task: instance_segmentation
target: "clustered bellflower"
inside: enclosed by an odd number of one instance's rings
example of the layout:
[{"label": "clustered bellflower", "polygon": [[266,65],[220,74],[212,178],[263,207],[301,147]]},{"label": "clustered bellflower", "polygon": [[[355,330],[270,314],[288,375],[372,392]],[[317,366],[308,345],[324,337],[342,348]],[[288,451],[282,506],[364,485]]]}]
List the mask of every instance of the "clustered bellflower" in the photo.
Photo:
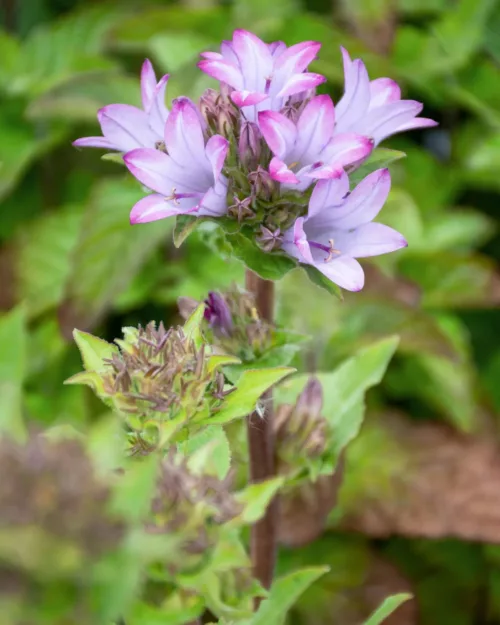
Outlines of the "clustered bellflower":
[{"label": "clustered bellflower", "polygon": [[344,95],[335,106],[329,95],[316,95],[316,89],[326,78],[307,69],[316,58],[321,45],[311,40],[287,47],[282,41],[266,44],[249,31],[236,30],[231,41],[223,41],[219,52],[204,52],[198,68],[221,83],[218,90],[207,89],[197,103],[184,96],[173,100],[170,112],[164,103],[168,74],[158,81],[148,59],[144,63],[141,77],[142,109],[123,104],[111,104],[97,112],[103,136],[78,139],[75,146],[104,148],[121,152],[129,170],[150,192],[131,209],[131,223],[138,224],[179,215],[209,218],[223,218],[237,220],[241,232],[266,252],[284,254],[315,268],[343,289],[357,291],[364,286],[364,272],[356,259],[388,253],[407,246],[403,235],[375,221],[388,195],[391,183],[387,168],[372,172],[353,189],[348,176],[367,160],[375,146],[395,133],[436,125],[432,120],[418,117],[423,104],[402,98],[398,84],[386,77],[370,81],[365,65],[342,49],[345,79]]}]

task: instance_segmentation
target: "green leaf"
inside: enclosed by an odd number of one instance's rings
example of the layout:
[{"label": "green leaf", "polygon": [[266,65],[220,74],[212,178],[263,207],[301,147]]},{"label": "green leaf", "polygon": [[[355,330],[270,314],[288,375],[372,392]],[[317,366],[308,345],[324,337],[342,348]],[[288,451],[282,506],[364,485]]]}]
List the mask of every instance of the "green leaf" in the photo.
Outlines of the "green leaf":
[{"label": "green leaf", "polygon": [[115,298],[124,291],[161,242],[165,241],[172,224],[167,220],[150,224],[131,226],[129,222],[129,213],[132,207],[144,194],[140,187],[132,180],[120,178],[116,180],[105,180],[98,185],[90,201],[82,223],[78,242],[74,251],[66,288],[66,297],[60,312],[64,333],[68,334],[74,327],[89,328],[101,317],[112,304]]},{"label": "green leaf", "polygon": [[329,293],[335,296],[341,300],[343,300],[342,290],[334,283],[330,280],[315,267],[311,265],[303,264],[301,266],[304,270],[308,276],[311,281],[316,285],[325,290]]},{"label": "green leaf", "polygon": [[229,471],[231,463],[231,450],[227,436],[222,426],[214,425],[210,425],[191,437],[181,447],[184,454],[191,457],[189,460],[189,468],[195,473],[215,474],[221,481],[225,478]]},{"label": "green leaf", "polygon": [[280,578],[274,582],[270,591],[269,597],[262,602],[258,610],[251,620],[251,625],[281,625],[288,611],[307,588],[323,575],[329,571],[329,567],[311,567],[296,571],[284,577]]},{"label": "green leaf", "polygon": [[196,347],[200,348],[203,342],[203,338],[201,330],[201,324],[204,317],[205,305],[202,301],[191,314],[184,324],[184,332],[187,338],[194,342]]},{"label": "green leaf", "polygon": [[81,206],[67,206],[45,214],[25,226],[13,242],[16,286],[17,295],[26,302],[27,313],[31,319],[58,305],[63,297],[65,284],[69,276],[71,256],[76,246],[83,215]]},{"label": "green leaf", "polygon": [[152,606],[142,602],[138,603],[134,606],[130,615],[127,615],[127,623],[131,625],[184,625],[191,622],[196,622],[204,610],[204,605],[202,597],[190,596],[181,596],[181,594],[173,594],[159,607]]},{"label": "green leaf", "polygon": [[158,472],[159,456],[152,454],[139,462],[130,462],[126,467],[124,474],[120,478],[115,487],[112,504],[113,511],[129,521],[139,523],[147,516],[150,511],[151,501],[155,491]]},{"label": "green leaf", "polygon": [[[341,451],[357,434],[362,422],[364,411],[364,395],[367,390],[380,382],[395,351],[399,341],[399,337],[391,337],[380,341],[360,350],[357,354],[344,362],[332,372],[315,374],[321,383],[323,390],[323,408],[322,413],[329,423],[333,432],[332,451],[337,458]],[[294,403],[298,395],[303,389],[309,378],[308,374],[300,374],[293,377],[278,388],[275,393],[276,401],[284,403]]]},{"label": "green leaf", "polygon": [[115,345],[109,343],[104,340],[85,332],[78,330],[74,330],[73,335],[75,341],[80,351],[85,370],[89,372],[98,372],[103,370],[107,366],[102,360],[110,358],[119,351]]},{"label": "green leaf", "polygon": [[364,625],[378,625],[384,621],[389,616],[401,605],[412,598],[412,595],[408,593],[400,593],[387,598],[386,598],[373,614],[365,621]]},{"label": "green leaf", "polygon": [[196,228],[206,221],[206,219],[189,215],[177,215],[175,222],[175,226],[173,230],[173,239],[175,247],[179,248],[189,235],[196,230]]},{"label": "green leaf", "polygon": [[0,319],[0,432],[9,434],[18,439],[22,438],[25,432],[22,415],[22,393],[23,383],[26,372],[28,339],[26,327],[26,316],[24,308],[20,307],[15,309]]},{"label": "green leaf", "polygon": [[378,169],[385,168],[390,164],[396,161],[406,157],[405,153],[400,151],[383,148],[375,148],[369,157],[360,167],[350,174],[350,178],[351,186],[357,184],[369,174]]},{"label": "green leaf", "polygon": [[226,397],[225,401],[220,409],[215,415],[209,418],[204,422],[212,424],[221,423],[226,423],[234,419],[245,416],[253,412],[259,399],[265,391],[291,373],[296,370],[288,367],[277,367],[272,369],[245,370],[238,381],[237,389]]},{"label": "green leaf", "polygon": [[231,244],[234,256],[240,260],[250,269],[264,279],[276,281],[280,279],[296,266],[296,262],[291,258],[279,252],[267,253],[262,250],[253,242],[240,232],[232,235],[228,236],[228,240]]},{"label": "green leaf", "polygon": [[285,477],[276,477],[257,484],[252,484],[247,487],[235,495],[235,499],[240,503],[244,505],[244,509],[236,518],[231,521],[231,525],[252,524],[263,517],[268,506],[271,501],[285,482]]}]

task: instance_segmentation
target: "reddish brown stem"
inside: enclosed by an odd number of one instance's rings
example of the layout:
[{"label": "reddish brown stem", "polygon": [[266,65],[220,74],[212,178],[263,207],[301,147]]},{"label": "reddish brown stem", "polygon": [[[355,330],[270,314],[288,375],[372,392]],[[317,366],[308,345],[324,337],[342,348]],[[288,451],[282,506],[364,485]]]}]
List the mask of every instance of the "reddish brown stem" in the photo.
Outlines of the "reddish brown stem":
[{"label": "reddish brown stem", "polygon": [[[248,419],[248,433],[250,481],[256,483],[266,480],[274,475],[274,439],[273,432],[272,395],[270,391],[263,396],[264,414],[252,413]],[[268,508],[263,518],[253,526],[251,534],[251,554],[253,570],[255,576],[265,588],[269,588],[273,580],[276,556],[277,528],[277,503],[275,499]],[[246,276],[246,289],[255,295],[256,305],[260,317],[269,322],[273,322],[274,302],[274,282],[264,280],[247,269]]]}]

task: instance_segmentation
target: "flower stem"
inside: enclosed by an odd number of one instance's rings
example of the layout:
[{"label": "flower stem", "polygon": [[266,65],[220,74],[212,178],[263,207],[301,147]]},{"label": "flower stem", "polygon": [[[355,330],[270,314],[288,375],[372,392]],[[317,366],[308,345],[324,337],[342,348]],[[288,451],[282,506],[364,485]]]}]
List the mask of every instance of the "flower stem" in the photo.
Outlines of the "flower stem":
[{"label": "flower stem", "polygon": [[[262,398],[265,409],[264,415],[253,413],[249,415],[247,423],[248,433],[250,481],[256,483],[266,480],[274,475],[274,447],[272,401],[272,394],[268,391]],[[251,556],[254,575],[265,588],[269,588],[273,579],[276,557],[277,535],[277,500],[273,500],[269,506],[263,518],[253,526],[251,534]],[[246,289],[254,295],[259,316],[272,324],[274,308],[274,282],[265,280],[247,269],[246,276]]]}]

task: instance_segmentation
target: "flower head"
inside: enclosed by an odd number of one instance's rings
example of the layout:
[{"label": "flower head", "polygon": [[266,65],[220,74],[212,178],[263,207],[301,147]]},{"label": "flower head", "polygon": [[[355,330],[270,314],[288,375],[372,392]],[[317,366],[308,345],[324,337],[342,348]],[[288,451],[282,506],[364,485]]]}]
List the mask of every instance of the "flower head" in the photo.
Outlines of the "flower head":
[{"label": "flower head", "polygon": [[131,223],[144,223],[179,214],[195,214],[199,216],[220,216],[227,212],[227,180],[221,173],[229,146],[228,141],[220,135],[213,135],[206,142],[204,135],[204,122],[195,104],[187,98],[182,97],[175,100],[164,128],[164,140],[167,152],[148,148],[135,149],[127,153],[124,157],[125,164],[134,176],[144,185],[155,192],[139,201],[133,208],[131,214]]},{"label": "flower head", "polygon": [[359,59],[352,61],[347,51],[342,48],[345,80],[345,88],[343,96],[336,106],[336,133],[353,132],[372,137],[376,145],[391,135],[411,129],[429,127],[437,125],[435,121],[425,118],[417,118],[423,107],[422,103],[411,100],[401,100],[401,92],[397,83],[389,78],[380,78],[370,81],[364,63]]},{"label": "flower head", "polygon": [[232,88],[231,98],[235,104],[241,108],[246,119],[254,122],[257,112],[263,110],[280,111],[288,97],[298,93],[305,92],[325,81],[323,76],[305,71],[310,63],[315,59],[321,44],[311,41],[307,41],[288,47],[283,42],[265,43],[254,34],[241,29],[234,32],[232,41],[223,41],[220,53],[206,52],[201,55],[205,58],[197,64],[201,70]]},{"label": "flower head", "polygon": [[164,75],[158,83],[150,60],[146,59],[143,64],[141,75],[141,91],[143,110],[129,104],[111,104],[100,109],[97,115],[103,135],[102,137],[89,137],[78,139],[72,143],[78,147],[93,147],[124,152],[137,148],[144,147],[155,148],[163,139],[163,129],[169,113],[165,103],[165,94],[169,75]]},{"label": "flower head", "polygon": [[272,178],[288,187],[302,190],[306,188],[316,179],[331,177],[347,166],[355,164],[365,159],[372,150],[373,142],[367,137],[353,133],[334,134],[335,120],[335,108],[329,95],[320,95],[312,98],[305,106],[295,122],[283,114],[272,111],[263,111],[259,113],[258,118],[261,131],[274,156],[270,162],[269,171]]},{"label": "flower head", "polygon": [[361,266],[356,259],[388,253],[406,246],[406,241],[402,235],[389,227],[373,221],[383,206],[390,189],[390,175],[388,169],[380,169],[365,177],[353,191],[349,193],[349,180],[345,171],[335,178],[319,181],[314,189],[310,199],[307,216],[296,219],[295,225],[285,233],[282,248],[303,263],[313,265],[328,278],[343,288],[352,291],[359,291],[364,286],[364,274]]}]

